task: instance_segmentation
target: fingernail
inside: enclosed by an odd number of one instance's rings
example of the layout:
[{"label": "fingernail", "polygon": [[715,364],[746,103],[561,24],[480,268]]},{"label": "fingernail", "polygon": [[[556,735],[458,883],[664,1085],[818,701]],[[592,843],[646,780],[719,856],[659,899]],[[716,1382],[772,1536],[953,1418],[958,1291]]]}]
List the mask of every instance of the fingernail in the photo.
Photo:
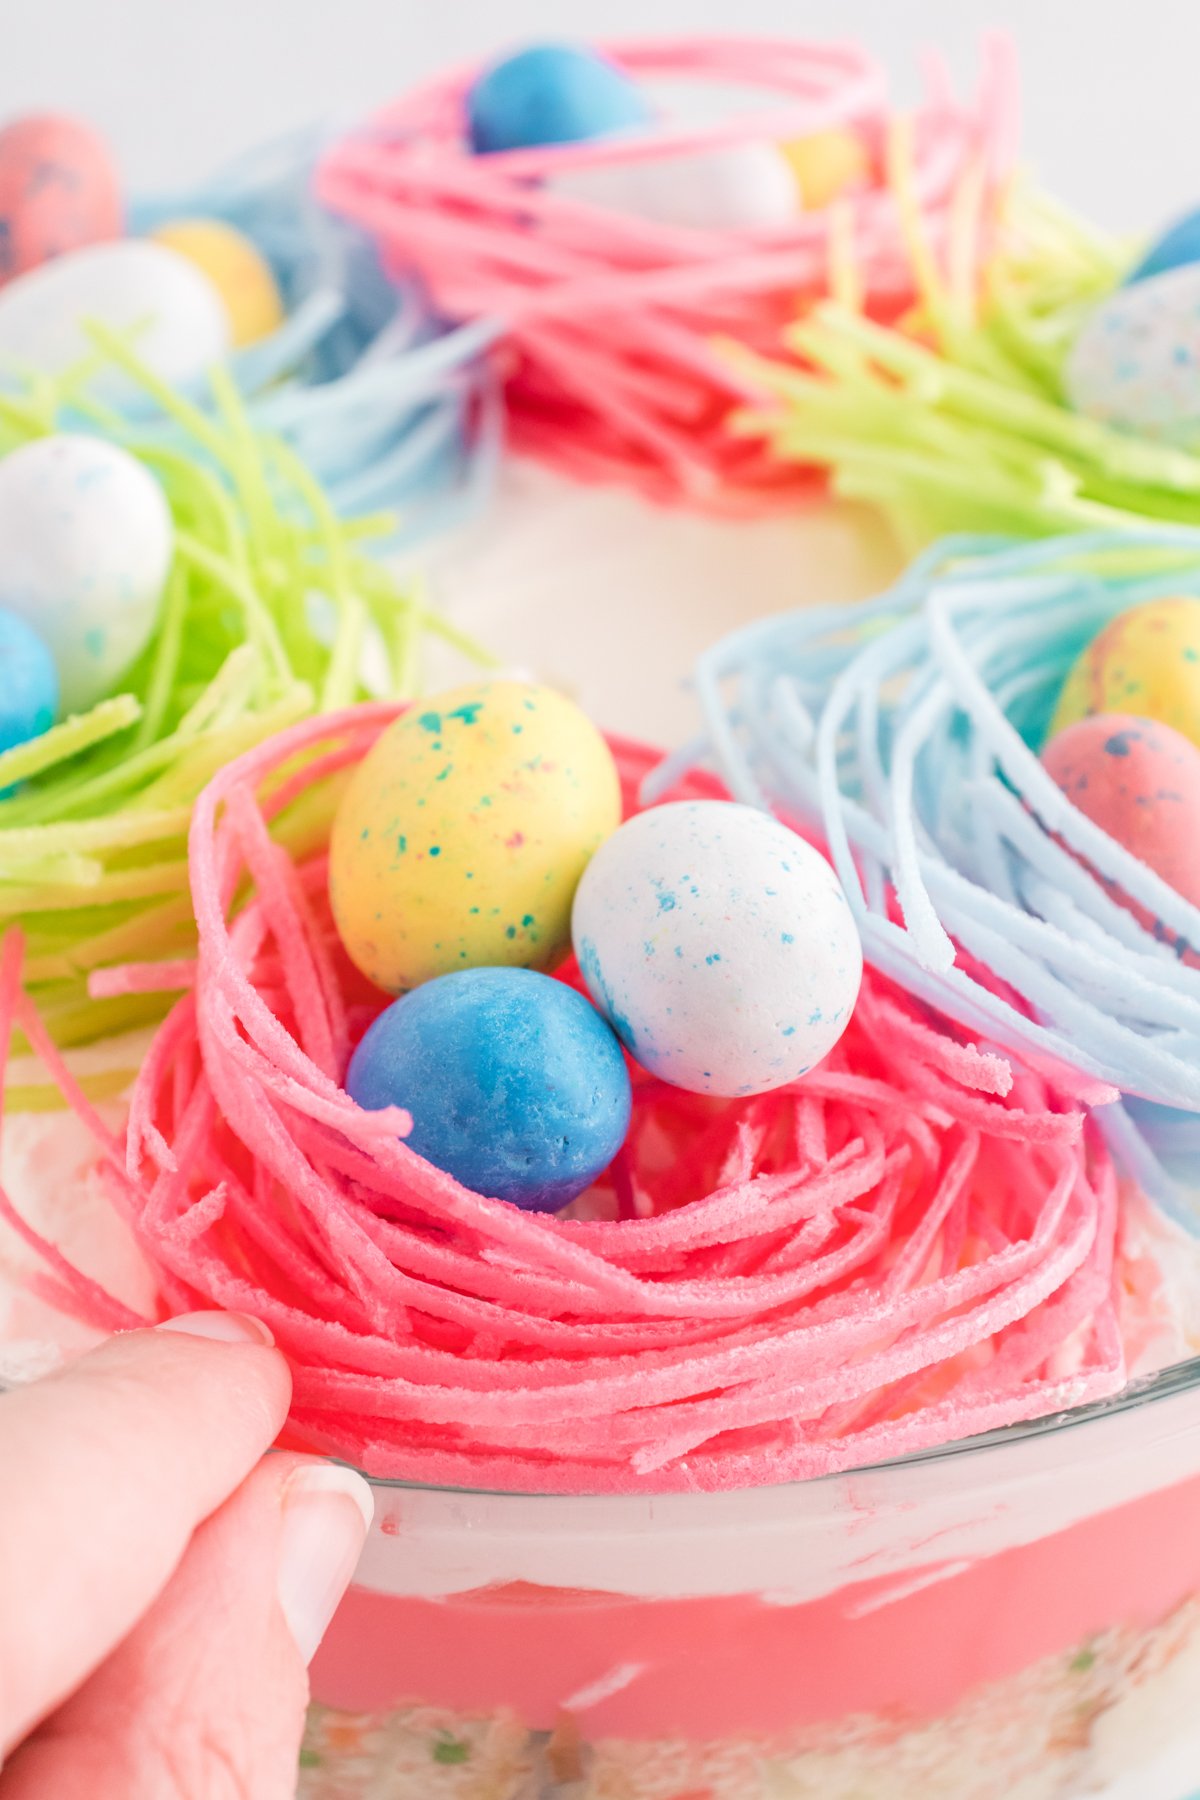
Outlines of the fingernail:
[{"label": "fingernail", "polygon": [[315,1462],[298,1466],[285,1488],[276,1592],[286,1621],[305,1663],[310,1662],[354,1573],[373,1514],[374,1502],[369,1484],[355,1471],[330,1463]]},{"label": "fingernail", "polygon": [[162,1322],[155,1329],[203,1338],[214,1341],[245,1344],[250,1343],[271,1346],[275,1343],[273,1335],[267,1326],[253,1317],[236,1312],[204,1311],[178,1316]]}]

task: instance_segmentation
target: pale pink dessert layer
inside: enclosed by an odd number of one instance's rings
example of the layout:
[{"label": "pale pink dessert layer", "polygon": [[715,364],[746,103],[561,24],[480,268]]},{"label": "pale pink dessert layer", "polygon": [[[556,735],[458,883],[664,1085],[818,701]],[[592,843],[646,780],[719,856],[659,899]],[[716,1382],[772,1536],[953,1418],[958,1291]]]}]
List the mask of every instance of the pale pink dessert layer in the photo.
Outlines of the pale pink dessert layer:
[{"label": "pale pink dessert layer", "polygon": [[566,1710],[587,1736],[712,1738],[745,1733],[771,1735],[856,1713],[935,1717],[979,1684],[1000,1679],[1107,1628],[1151,1626],[1200,1589],[1200,1476],[973,1563],[927,1564],[913,1574],[913,1592],[901,1594],[895,1577],[851,1583],[805,1604],[778,1605],[755,1595],[658,1600],[509,1583],[436,1600],[351,1589],[317,1658],[312,1685],[317,1700],[349,1711],[374,1711],[418,1701],[469,1714],[508,1708],[533,1728],[551,1729]]}]

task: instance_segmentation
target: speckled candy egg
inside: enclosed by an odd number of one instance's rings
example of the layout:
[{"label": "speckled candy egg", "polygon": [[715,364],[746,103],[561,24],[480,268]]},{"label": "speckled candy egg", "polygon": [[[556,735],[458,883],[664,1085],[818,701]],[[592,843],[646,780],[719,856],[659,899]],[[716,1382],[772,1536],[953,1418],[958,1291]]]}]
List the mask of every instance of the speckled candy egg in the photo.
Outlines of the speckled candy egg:
[{"label": "speckled candy egg", "polygon": [[354,773],[339,807],[330,842],[330,896],[338,929],[352,961],[378,986],[395,993],[457,969],[485,964],[551,968],[569,943],[571,903],[582,869],[620,820],[620,786],[613,758],[599,732],[578,708],[553,690],[503,679],[462,688],[416,704],[385,731]]},{"label": "speckled candy egg", "polygon": [[410,1111],[414,1126],[407,1142],[415,1152],[478,1193],[539,1212],[558,1211],[591,1184],[621,1148],[631,1116],[631,1088],[625,1061],[612,1031],[582,994],[549,977],[524,969],[480,968],[443,976],[398,999],[375,1020],[353,1054],[345,1088],[360,1105],[373,1111],[394,1104]]},{"label": "speckled candy egg", "polygon": [[1089,315],[1068,357],[1063,374],[1068,398],[1075,410],[1097,421],[1164,441],[1191,441],[1200,429],[1200,264],[1189,264],[1119,289]]},{"label": "speckled candy egg", "polygon": [[651,116],[648,102],[635,82],[606,57],[583,45],[549,43],[530,46],[495,62],[478,77],[466,98],[468,129],[474,152],[488,153],[547,144],[586,140],[645,125]]},{"label": "speckled candy egg", "polygon": [[[190,386],[229,353],[230,331],[226,309],[215,286],[195,264],[168,246],[145,239],[127,239],[80,249],[16,278],[0,291],[0,375],[10,379],[31,368],[57,376],[96,352],[84,322],[97,321],[130,338],[141,360],[164,381]],[[104,398],[124,405],[141,397],[141,390],[118,370],[105,370],[95,385]]]},{"label": "speckled candy egg", "polygon": [[162,244],[189,260],[213,283],[227,310],[233,346],[238,347],[259,341],[282,325],[285,310],[277,281],[269,261],[247,235],[221,219],[199,217],[168,221],[151,234],[153,241]]},{"label": "speckled candy egg", "polygon": [[[1125,714],[1097,714],[1070,725],[1053,737],[1041,758],[1052,778],[1078,809],[1194,905],[1200,906],[1200,751],[1188,738],[1160,722]],[[1145,910],[1114,888],[1115,896],[1153,930],[1155,921],[1146,917]]]},{"label": "speckled candy egg", "polygon": [[0,605],[22,617],[45,639],[57,664],[63,710],[81,712],[109,694],[151,638],[173,554],[173,523],[160,484],[139,462],[115,444],[83,435],[60,434],[32,441],[0,459]]},{"label": "speckled candy egg", "polygon": [[1090,714],[1120,711],[1164,722],[1200,746],[1200,597],[1180,596],[1151,600],[1119,614],[1099,633],[1074,664],[1060,695],[1051,726],[1053,733]]},{"label": "speckled candy egg", "polygon": [[779,226],[794,218],[801,208],[793,172],[779,147],[769,142],[750,142],[574,169],[553,178],[553,188],[598,206],[660,224],[712,231],[752,230]]},{"label": "speckled candy egg", "polygon": [[836,1043],[851,1017],[862,974],[861,944],[846,898],[831,867],[819,853],[784,825],[754,808],[721,801],[687,801],[652,808],[627,821],[593,858],[578,888],[572,919],[575,948],[588,988],[632,1055],[649,1071],[678,1087],[718,1095],[745,1095],[774,1089],[805,1075]]},{"label": "speckled candy egg", "polygon": [[122,231],[122,207],[118,176],[106,145],[87,125],[63,115],[39,114],[16,119],[0,131],[0,284],[80,247],[117,238]]}]

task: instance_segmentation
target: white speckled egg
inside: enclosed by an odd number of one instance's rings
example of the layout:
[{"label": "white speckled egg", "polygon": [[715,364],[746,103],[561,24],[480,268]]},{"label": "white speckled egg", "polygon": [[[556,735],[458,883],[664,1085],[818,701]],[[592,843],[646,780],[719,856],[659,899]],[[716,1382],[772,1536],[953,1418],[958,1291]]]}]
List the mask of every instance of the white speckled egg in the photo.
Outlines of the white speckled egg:
[{"label": "white speckled egg", "polygon": [[[96,351],[82,326],[85,320],[98,321],[130,337],[133,347],[152,372],[170,383],[188,385],[228,354],[232,337],[227,309],[214,283],[189,259],[165,245],[146,239],[125,239],[78,249],[17,277],[0,291],[0,372],[10,379],[32,368],[56,376]],[[127,378],[116,371],[105,374],[97,385],[106,397],[127,401],[136,391]]]},{"label": "white speckled egg", "polygon": [[114,691],[121,676],[144,648],[153,632],[173,552],[173,524],[163,491],[154,477],[126,451],[111,443],[84,435],[61,434],[31,441],[0,460],[0,606],[23,617],[47,643],[58,667],[63,712],[80,712]]},{"label": "white speckled egg", "polygon": [[1119,289],[1090,314],[1069,355],[1064,374],[1067,396],[1075,410],[1103,423],[1166,441],[1194,440],[1200,431],[1200,264],[1188,264]]},{"label": "white speckled egg", "polygon": [[795,218],[801,209],[795,178],[780,148],[768,142],[752,142],[623,162],[579,167],[554,178],[553,187],[596,206],[663,224],[715,231],[740,231],[779,226]]},{"label": "white speckled egg", "polygon": [[768,1091],[802,1077],[832,1049],[851,1018],[862,974],[862,949],[850,908],[832,867],[814,848],[768,814],[727,801],[685,801],[651,808],[629,820],[600,847],[583,874],[574,903],[572,926],[575,950],[589,990],[633,1056],[649,1071],[677,1087],[716,1095],[739,1096]]}]

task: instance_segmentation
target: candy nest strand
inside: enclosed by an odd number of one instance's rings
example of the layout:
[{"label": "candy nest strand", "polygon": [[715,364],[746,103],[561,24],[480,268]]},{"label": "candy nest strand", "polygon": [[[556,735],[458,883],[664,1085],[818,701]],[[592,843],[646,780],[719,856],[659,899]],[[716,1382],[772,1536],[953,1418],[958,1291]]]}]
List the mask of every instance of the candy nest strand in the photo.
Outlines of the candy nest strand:
[{"label": "candy nest strand", "polygon": [[[1185,1222],[1197,1223],[1193,1160],[1200,1149],[1200,974],[1186,950],[1200,943],[1200,911],[1072,805],[1038,760],[1059,692],[1077,655],[1118,612],[1159,595],[1200,593],[1200,533],[1166,529],[1080,535],[1018,548],[986,539],[952,539],[928,552],[890,592],[863,606],[802,610],[737,632],[706,655],[696,675],[711,745],[735,795],[806,821],[826,839],[858,923],[867,961],[971,1030],[1057,1075],[1081,1099],[1101,1099],[1098,1082],[1127,1096],[1096,1115],[1132,1177]],[[1113,896],[1113,886],[1145,910],[1142,922]]]},{"label": "candy nest strand", "polygon": [[[414,92],[332,148],[318,173],[320,197],[376,236],[391,272],[419,271],[440,311],[451,319],[504,319],[512,354],[507,394],[513,445],[582,480],[629,482],[649,496],[747,513],[794,503],[813,480],[726,431],[726,414],[757,390],[713,344],[723,336],[770,355],[799,306],[853,281],[871,312],[893,317],[914,295],[905,216],[916,213],[937,248],[948,239],[951,215],[965,206],[974,224],[958,241],[966,247],[968,280],[986,249],[991,212],[1015,155],[1015,73],[1011,48],[1001,39],[987,42],[978,99],[970,106],[956,99],[941,61],[927,57],[927,97],[912,121],[889,115],[884,75],[857,47],[727,37],[616,44],[605,51],[629,76],[649,83],[752,93],[756,102],[707,125],[657,120],[648,128],[600,139],[473,155],[465,138],[465,100],[479,70],[465,67]],[[663,225],[556,188],[554,178],[731,146],[799,138],[839,128],[861,139],[871,174],[838,201],[779,225],[725,231]],[[894,194],[885,171],[900,168],[902,191]]]},{"label": "candy nest strand", "polygon": [[1118,430],[1069,410],[1064,393],[1064,365],[1084,319],[1117,285],[1132,262],[1132,247],[1088,227],[1045,196],[1017,183],[1001,210],[995,246],[978,285],[952,276],[964,263],[961,249],[940,260],[918,214],[910,212],[909,250],[920,302],[906,318],[893,324],[873,320],[840,297],[805,316],[786,333],[789,350],[805,369],[728,344],[729,360],[758,391],[761,401],[734,420],[736,431],[788,462],[829,469],[837,492],[882,506],[909,554],[945,533],[984,529],[1024,537],[1135,524],[1141,519],[1200,523],[1200,456]]},{"label": "candy nest strand", "polygon": [[[291,1439],[353,1459],[376,1476],[527,1491],[714,1489],[814,1475],[933,1444],[1115,1392],[1124,1377],[1113,1307],[1114,1176],[1101,1144],[1040,1080],[944,1031],[886,980],[868,978],[853,1023],[831,1058],[803,1082],[750,1101],[716,1102],[639,1078],[628,1144],[577,1216],[541,1217],[466,1190],[404,1146],[405,1113],[360,1111],[339,1086],[352,1043],[381,1005],[344,962],[328,912],[326,856],[294,860],[268,827],[300,794],[359,760],[396,709],[374,705],[294,727],[219,773],[196,806],[190,860],[200,939],[194,982],[160,1031],[134,1090],[126,1147],[106,1142],[112,1193],[160,1275],[166,1309],[218,1306],[248,1310],[268,1323],[295,1369]],[[133,1321],[57,1259],[43,1291],[109,1327]],[[628,806],[653,761],[648,751],[616,743]],[[714,781],[693,776],[681,793],[720,797]],[[29,1020],[13,966],[6,998]]]},{"label": "candy nest strand", "polygon": [[407,543],[458,522],[476,512],[491,489],[502,438],[502,396],[488,353],[499,328],[484,319],[448,330],[432,310],[418,282],[389,283],[368,238],[323,210],[310,191],[321,138],[310,130],[263,146],[221,172],[201,189],[141,201],[134,211],[134,228],[147,231],[175,218],[219,218],[247,235],[267,259],[278,281],[288,314],[276,332],[232,354],[230,368],[255,428],[281,437],[304,458],[339,512],[348,517],[383,507],[397,510],[396,531]]},{"label": "candy nest strand", "polygon": [[[56,1041],[71,1046],[140,1025],[166,1011],[166,993],[126,994],[113,986],[100,1001],[87,996],[89,973],[136,957],[162,957],[161,989],[179,985],[171,959],[194,951],[194,926],[187,882],[186,835],[192,803],[213,774],[252,745],[320,708],[341,707],[364,693],[358,671],[371,644],[386,691],[404,695],[417,685],[423,632],[453,633],[360,548],[358,540],[389,521],[340,525],[317,482],[289,448],[253,429],[229,380],[214,379],[215,414],[211,417],[151,379],[122,345],[109,339],[106,348],[176,422],[180,448],[146,445],[131,427],[64,384],[36,383],[26,399],[0,399],[0,453],[55,429],[64,415],[85,410],[94,427],[134,453],[164,486],[175,525],[176,553],[155,636],[116,694],[0,756],[0,929],[20,925],[26,940],[25,978]],[[298,851],[321,840],[329,817],[310,795],[278,825]],[[115,1068],[91,1079],[92,1094],[120,1092],[134,1072]],[[53,1089],[32,1087],[9,1094],[12,1107],[56,1103]]]}]

